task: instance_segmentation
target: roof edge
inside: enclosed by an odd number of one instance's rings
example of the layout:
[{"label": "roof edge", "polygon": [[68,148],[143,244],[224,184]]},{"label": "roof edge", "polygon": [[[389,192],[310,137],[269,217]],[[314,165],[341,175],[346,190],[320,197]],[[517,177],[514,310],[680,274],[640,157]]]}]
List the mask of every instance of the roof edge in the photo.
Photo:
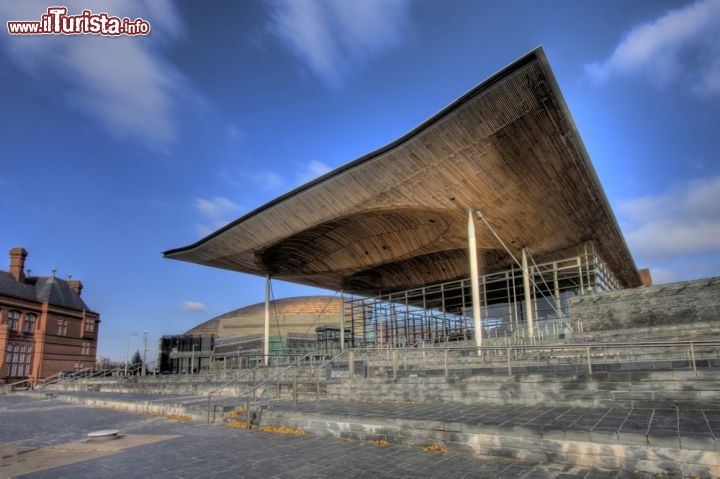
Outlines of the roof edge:
[{"label": "roof edge", "polygon": [[[231,229],[236,225],[268,209],[325,181],[396,148],[426,130],[461,106],[471,98],[533,61],[540,61],[546,71],[550,71],[548,62],[542,46],[540,45],[490,76],[450,103],[438,112],[399,138],[375,150],[345,164],[278,197],[253,210],[194,243],[186,246],[167,250],[162,253],[165,258],[182,260],[174,256],[193,250],[198,247]],[[563,98],[562,104],[565,114],[569,113]],[[553,75],[553,88],[559,91]]]}]

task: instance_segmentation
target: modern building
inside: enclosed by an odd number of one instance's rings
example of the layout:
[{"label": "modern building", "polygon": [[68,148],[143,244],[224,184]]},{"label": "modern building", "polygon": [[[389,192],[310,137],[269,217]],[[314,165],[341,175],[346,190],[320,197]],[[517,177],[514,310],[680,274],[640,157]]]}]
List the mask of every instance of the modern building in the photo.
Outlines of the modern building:
[{"label": "modern building", "polygon": [[[200,370],[245,367],[253,366],[263,356],[265,313],[265,303],[259,303],[231,311],[211,319],[179,335],[161,337],[159,352],[160,373],[186,373]],[[306,296],[273,300],[269,303],[270,333],[269,340],[270,358],[296,356],[312,351],[319,351],[329,355],[339,351],[338,334],[341,300],[340,296]]]},{"label": "modern building", "polygon": [[343,292],[345,300],[340,330],[350,329],[352,347],[399,347],[471,338],[480,346],[485,338],[502,335],[520,340],[541,336],[568,337],[576,327],[568,311],[571,297],[601,291],[638,287],[651,281],[639,273],[541,47],[496,73],[401,138],[269,202],[192,245],[165,252],[164,257]]},{"label": "modern building", "polygon": [[10,266],[8,271],[0,271],[0,348],[4,353],[0,358],[0,384],[11,384],[26,380],[31,383],[67,371],[94,368],[100,319],[99,314],[90,310],[81,297],[83,285],[79,280],[64,280],[53,276],[30,276],[25,270],[25,260],[28,254],[25,249],[17,247],[10,250]]}]

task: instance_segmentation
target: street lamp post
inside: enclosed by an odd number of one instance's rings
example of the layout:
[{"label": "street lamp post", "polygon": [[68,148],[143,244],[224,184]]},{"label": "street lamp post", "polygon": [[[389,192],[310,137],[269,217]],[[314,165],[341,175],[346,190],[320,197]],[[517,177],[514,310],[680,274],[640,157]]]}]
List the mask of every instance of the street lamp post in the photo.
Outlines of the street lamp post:
[{"label": "street lamp post", "polygon": [[129,354],[130,338],[133,336],[137,336],[137,333],[131,332],[128,336],[126,349],[125,368],[124,375],[127,376],[128,374]]},{"label": "street lamp post", "polygon": [[148,330],[144,330],[144,350],[143,359],[142,376],[146,376],[147,364],[146,359],[148,347],[147,349],[147,343],[149,331]]}]

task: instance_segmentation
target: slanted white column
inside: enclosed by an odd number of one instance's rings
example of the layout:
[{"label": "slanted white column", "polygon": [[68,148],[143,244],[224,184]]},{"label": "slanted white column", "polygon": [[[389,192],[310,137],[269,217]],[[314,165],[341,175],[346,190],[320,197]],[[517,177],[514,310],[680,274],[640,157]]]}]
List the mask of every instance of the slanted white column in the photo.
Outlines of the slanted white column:
[{"label": "slanted white column", "polygon": [[522,248],[522,263],[523,283],[525,302],[525,311],[527,320],[528,334],[530,338],[534,337],[533,318],[533,313],[531,292],[530,283],[529,271],[526,248]]},{"label": "slanted white column", "polygon": [[270,351],[269,344],[270,344],[269,339],[270,310],[270,276],[269,273],[266,277],[265,294],[265,305],[264,338],[264,365],[268,367],[269,361],[269,355]]},{"label": "slanted white column", "polygon": [[345,343],[344,320],[344,294],[341,290],[340,295],[340,349],[343,353],[345,349]]},{"label": "slanted white column", "polygon": [[477,248],[474,223],[474,211],[468,208],[468,243],[470,270],[471,286],[472,304],[474,324],[476,344],[480,348],[482,345],[481,303],[480,302],[478,269],[477,256]]}]

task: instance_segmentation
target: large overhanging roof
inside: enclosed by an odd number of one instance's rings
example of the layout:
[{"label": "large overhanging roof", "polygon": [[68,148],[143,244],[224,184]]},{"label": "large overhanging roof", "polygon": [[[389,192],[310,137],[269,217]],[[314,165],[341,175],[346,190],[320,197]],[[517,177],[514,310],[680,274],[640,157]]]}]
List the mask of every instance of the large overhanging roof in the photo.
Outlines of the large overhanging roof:
[{"label": "large overhanging roof", "polygon": [[[554,259],[566,249],[590,241],[624,287],[641,285],[637,270],[543,52],[539,47],[483,82],[424,123],[396,141],[343,166],[264,205],[192,245],[163,253],[169,258],[335,290],[365,294],[395,291],[469,277],[467,253],[467,209],[479,209],[515,255],[525,245],[535,258]],[[481,273],[509,267],[510,259],[489,229],[480,223],[476,226]]]}]

